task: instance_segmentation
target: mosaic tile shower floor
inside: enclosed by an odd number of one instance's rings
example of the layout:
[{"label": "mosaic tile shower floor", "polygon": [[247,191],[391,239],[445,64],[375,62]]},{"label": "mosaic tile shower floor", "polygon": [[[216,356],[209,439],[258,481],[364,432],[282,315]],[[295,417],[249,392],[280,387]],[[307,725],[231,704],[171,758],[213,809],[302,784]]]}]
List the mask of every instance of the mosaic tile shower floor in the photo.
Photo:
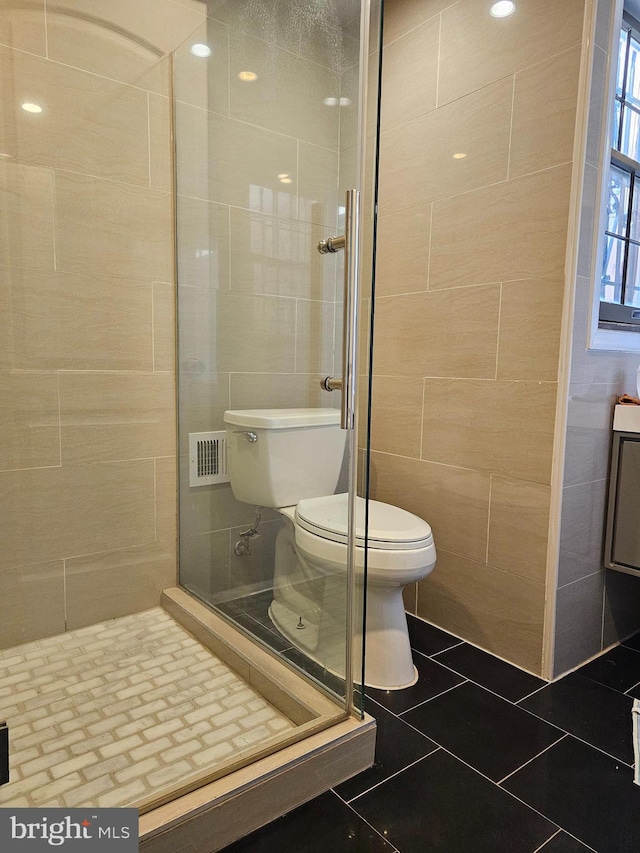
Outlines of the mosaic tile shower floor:
[{"label": "mosaic tile shower floor", "polygon": [[0,789],[0,806],[72,807],[86,805],[109,807],[132,805],[204,770],[212,770],[294,725],[159,608],[0,651],[0,719],[9,723],[11,781]]}]

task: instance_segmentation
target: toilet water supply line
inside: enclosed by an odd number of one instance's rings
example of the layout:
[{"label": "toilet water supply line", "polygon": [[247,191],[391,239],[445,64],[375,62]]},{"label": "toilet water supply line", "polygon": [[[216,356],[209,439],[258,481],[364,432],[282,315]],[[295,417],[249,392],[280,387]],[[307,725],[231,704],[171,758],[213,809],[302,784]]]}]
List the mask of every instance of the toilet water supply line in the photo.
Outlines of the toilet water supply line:
[{"label": "toilet water supply line", "polygon": [[252,527],[245,531],[240,533],[240,538],[236,543],[234,547],[234,553],[238,556],[251,556],[251,542],[253,538],[258,538],[262,535],[259,531],[259,526],[261,522],[262,507],[256,505],[254,522]]}]

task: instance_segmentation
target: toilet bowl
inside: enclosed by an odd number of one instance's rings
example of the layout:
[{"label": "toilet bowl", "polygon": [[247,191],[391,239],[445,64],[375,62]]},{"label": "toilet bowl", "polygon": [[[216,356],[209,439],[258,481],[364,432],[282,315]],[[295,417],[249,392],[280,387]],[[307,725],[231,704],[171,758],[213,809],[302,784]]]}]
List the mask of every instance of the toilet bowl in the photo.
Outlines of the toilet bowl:
[{"label": "toilet bowl", "polygon": [[[339,413],[331,409],[295,409],[291,410],[249,410],[225,412],[231,485],[236,499],[276,508],[285,522],[276,539],[274,575],[274,596],[269,612],[274,625],[296,647],[331,672],[345,677],[348,494],[333,494],[340,472],[345,433],[339,429]],[[404,585],[421,580],[434,568],[437,554],[428,522],[398,507],[372,500],[368,502],[367,528],[365,537],[366,501],[356,497],[355,563],[357,584],[363,584],[366,572],[366,625],[365,684],[390,691],[414,685],[418,677],[412,659],[402,595]],[[354,678],[357,682],[359,668],[356,663]]]}]

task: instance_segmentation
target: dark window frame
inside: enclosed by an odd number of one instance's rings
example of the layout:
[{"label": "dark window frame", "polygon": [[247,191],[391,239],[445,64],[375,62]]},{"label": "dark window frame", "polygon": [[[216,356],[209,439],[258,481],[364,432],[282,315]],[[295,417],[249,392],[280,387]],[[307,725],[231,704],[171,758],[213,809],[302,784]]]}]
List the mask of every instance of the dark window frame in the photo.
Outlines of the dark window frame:
[{"label": "dark window frame", "polygon": [[[618,123],[614,129],[616,147],[611,147],[610,165],[629,175],[629,198],[624,227],[624,234],[613,232],[605,228],[605,258],[609,258],[607,252],[611,245],[610,241],[621,241],[624,245],[623,266],[620,287],[616,302],[606,302],[602,300],[602,285],[604,281],[605,261],[601,272],[599,316],[598,328],[640,333],[640,307],[625,304],[625,294],[629,286],[629,254],[631,246],[638,246],[638,255],[640,259],[640,235],[636,238],[632,238],[631,234],[634,212],[634,188],[640,189],[640,162],[628,156],[619,150],[622,144],[625,112],[631,111],[637,115],[640,122],[640,104],[627,97],[627,84],[631,38],[640,44],[640,32],[636,24],[624,15],[621,31],[627,33],[625,56],[625,65],[622,80],[621,94],[616,90],[614,96],[614,118],[618,107]],[[640,205],[640,190],[636,202]]]}]

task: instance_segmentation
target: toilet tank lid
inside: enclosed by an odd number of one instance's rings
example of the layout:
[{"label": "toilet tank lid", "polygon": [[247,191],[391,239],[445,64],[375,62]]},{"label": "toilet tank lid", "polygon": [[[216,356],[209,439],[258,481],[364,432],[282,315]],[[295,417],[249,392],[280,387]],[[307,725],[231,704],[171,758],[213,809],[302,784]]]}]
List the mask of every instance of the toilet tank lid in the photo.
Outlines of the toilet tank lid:
[{"label": "toilet tank lid", "polygon": [[275,429],[335,425],[340,424],[340,410],[328,408],[293,408],[291,409],[263,409],[241,410],[229,410],[224,412],[224,422],[231,425],[247,428]]}]

